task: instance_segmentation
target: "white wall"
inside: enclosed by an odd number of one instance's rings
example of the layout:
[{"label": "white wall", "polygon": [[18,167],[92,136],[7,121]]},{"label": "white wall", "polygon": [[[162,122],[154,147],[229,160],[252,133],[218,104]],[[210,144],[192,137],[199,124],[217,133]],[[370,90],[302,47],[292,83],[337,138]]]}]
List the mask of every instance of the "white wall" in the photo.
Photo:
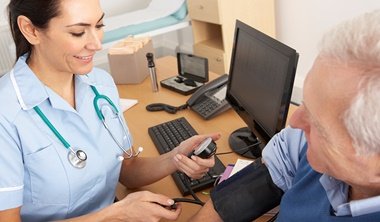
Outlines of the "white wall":
[{"label": "white wall", "polygon": [[125,13],[125,12],[129,12],[146,8],[152,0],[100,0],[100,3],[102,8],[105,13],[105,17],[114,15],[113,16]]},{"label": "white wall", "polygon": [[0,0],[0,25],[8,24],[7,23],[8,16],[6,12],[6,8],[9,3],[9,0]]},{"label": "white wall", "polygon": [[[365,12],[380,8],[380,0],[303,0],[275,0],[276,12],[276,38],[282,42],[297,50],[300,55],[293,92],[292,101],[299,103],[302,101],[302,88],[304,79],[312,64],[317,52],[317,44],[325,32],[333,26],[342,21],[348,19]],[[182,41],[181,47],[188,49],[188,45],[192,43],[193,39],[190,32],[188,31],[184,34],[180,34]],[[166,44],[176,40],[166,35]]]},{"label": "white wall", "polygon": [[[347,19],[361,13],[375,9],[380,7],[380,0],[306,0],[276,0],[276,23],[277,39],[290,46],[296,49],[300,54],[293,96],[293,101],[300,102],[302,98],[302,89],[303,81],[317,53],[316,46],[319,40],[326,31],[332,26],[343,20]],[[191,52],[193,40],[191,28],[186,29],[159,37],[154,40],[158,48],[167,48],[172,50],[173,46],[180,45],[177,49],[182,51]],[[10,0],[0,0],[0,8],[3,13],[0,13],[0,23],[6,23],[5,7]],[[127,1],[125,0],[101,0],[101,4],[111,11],[116,10],[111,7],[117,1]],[[136,2],[128,7],[138,9],[144,6],[150,0],[129,2]],[[164,51],[162,54],[166,54]]]},{"label": "white wall", "polygon": [[323,34],[334,25],[342,21],[350,18],[362,13],[376,9],[380,9],[380,0],[315,0],[291,0],[286,1],[282,0],[276,0],[276,23],[277,39],[297,50],[300,54],[296,77],[295,88],[293,94],[293,100],[299,103],[302,99],[302,87],[305,76],[310,68],[317,53],[317,45]]}]

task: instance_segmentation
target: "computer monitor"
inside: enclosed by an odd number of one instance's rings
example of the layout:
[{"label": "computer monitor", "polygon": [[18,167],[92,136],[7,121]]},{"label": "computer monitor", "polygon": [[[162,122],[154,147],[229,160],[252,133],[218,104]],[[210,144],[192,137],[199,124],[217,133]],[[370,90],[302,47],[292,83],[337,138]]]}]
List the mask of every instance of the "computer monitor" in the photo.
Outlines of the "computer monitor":
[{"label": "computer monitor", "polygon": [[229,136],[229,143],[232,150],[239,154],[249,158],[256,158],[261,156],[261,151],[270,139],[278,132],[285,127],[292,91],[298,59],[298,53],[293,49],[271,37],[253,28],[242,22],[237,20],[235,30],[226,98],[231,105],[247,126],[236,130]]}]

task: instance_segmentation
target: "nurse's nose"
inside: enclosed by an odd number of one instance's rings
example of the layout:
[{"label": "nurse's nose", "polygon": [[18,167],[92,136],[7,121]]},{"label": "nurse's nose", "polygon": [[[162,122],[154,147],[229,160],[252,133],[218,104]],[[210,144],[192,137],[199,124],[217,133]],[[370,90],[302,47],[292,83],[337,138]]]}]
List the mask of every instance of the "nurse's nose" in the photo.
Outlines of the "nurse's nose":
[{"label": "nurse's nose", "polygon": [[103,37],[103,31],[101,30],[95,30],[90,33],[87,44],[86,43],[86,48],[90,50],[98,51],[102,49],[102,43],[101,41]]}]

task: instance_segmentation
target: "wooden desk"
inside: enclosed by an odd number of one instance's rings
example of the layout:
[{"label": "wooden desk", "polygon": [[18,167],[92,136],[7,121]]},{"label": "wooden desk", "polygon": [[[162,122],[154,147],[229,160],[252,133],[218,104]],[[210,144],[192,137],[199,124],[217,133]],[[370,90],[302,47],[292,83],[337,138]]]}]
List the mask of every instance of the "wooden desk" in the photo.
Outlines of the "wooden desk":
[{"label": "wooden desk", "polygon": [[[176,106],[184,104],[190,96],[185,96],[167,89],[160,87],[159,92],[152,92],[150,79],[146,78],[141,84],[135,85],[119,85],[118,87],[121,98],[129,98],[138,100],[138,104],[133,107],[124,113],[124,115],[134,140],[135,147],[140,146],[144,147],[144,151],[140,156],[155,156],[159,154],[148,134],[147,128],[177,118],[184,116],[191,124],[199,134],[203,134],[213,132],[219,132],[223,136],[217,142],[218,149],[217,152],[226,152],[231,151],[228,144],[228,137],[233,131],[246,125],[232,109],[210,120],[205,120],[189,109],[180,111],[173,115],[165,112],[148,112],[145,108],[147,104],[160,102]],[[181,194],[170,175],[160,181],[140,189],[157,193],[161,193],[170,197],[181,197]],[[177,65],[175,57],[165,57],[156,60],[156,70],[159,81],[177,74]],[[199,210],[200,206],[186,203],[182,203],[183,208],[182,213],[178,221],[187,221],[193,214]],[[236,153],[218,156],[225,165],[229,163],[234,163],[239,156]],[[126,189],[120,184],[117,191],[117,196],[121,198],[128,194],[130,191]],[[209,196],[198,192],[197,194],[200,199],[207,200]],[[214,79],[219,76],[210,72],[210,80]],[[289,113],[293,112],[293,105]]]}]

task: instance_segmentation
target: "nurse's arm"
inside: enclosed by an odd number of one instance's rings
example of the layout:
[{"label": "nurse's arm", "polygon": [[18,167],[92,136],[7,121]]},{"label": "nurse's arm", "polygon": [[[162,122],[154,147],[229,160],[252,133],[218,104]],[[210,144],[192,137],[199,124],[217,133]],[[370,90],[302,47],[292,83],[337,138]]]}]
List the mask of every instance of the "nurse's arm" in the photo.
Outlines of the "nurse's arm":
[{"label": "nurse's arm", "polygon": [[21,207],[17,207],[19,208],[14,208],[0,211],[0,221],[18,222],[21,222],[20,211]]},{"label": "nurse's arm", "polygon": [[176,171],[176,167],[173,162],[174,154],[170,152],[163,155],[153,158],[147,157],[136,157],[129,159],[124,159],[120,173],[119,182],[128,188],[138,188],[155,182]]},{"label": "nurse's arm", "polygon": [[123,185],[129,188],[138,188],[155,182],[169,175],[178,170],[179,170],[185,173],[190,177],[197,179],[202,177],[215,163],[214,158],[204,159],[193,156],[189,159],[187,155],[197,148],[199,144],[209,137],[210,137],[215,141],[220,138],[219,132],[206,135],[200,135],[194,136],[184,141],[177,147],[170,152],[158,156],[153,158],[144,157],[130,158],[132,159],[125,158],[122,165],[119,180]]},{"label": "nurse's arm", "polygon": [[[105,208],[104,210],[90,214],[75,218],[73,218],[66,220],[61,220],[64,221],[68,221],[72,222],[79,221],[83,222],[88,221],[94,222],[95,221],[107,221],[106,212],[110,211],[110,209]],[[21,222],[21,218],[20,213],[21,207],[17,207],[19,208],[14,208],[1,211],[0,212],[0,221],[13,222]]]}]

